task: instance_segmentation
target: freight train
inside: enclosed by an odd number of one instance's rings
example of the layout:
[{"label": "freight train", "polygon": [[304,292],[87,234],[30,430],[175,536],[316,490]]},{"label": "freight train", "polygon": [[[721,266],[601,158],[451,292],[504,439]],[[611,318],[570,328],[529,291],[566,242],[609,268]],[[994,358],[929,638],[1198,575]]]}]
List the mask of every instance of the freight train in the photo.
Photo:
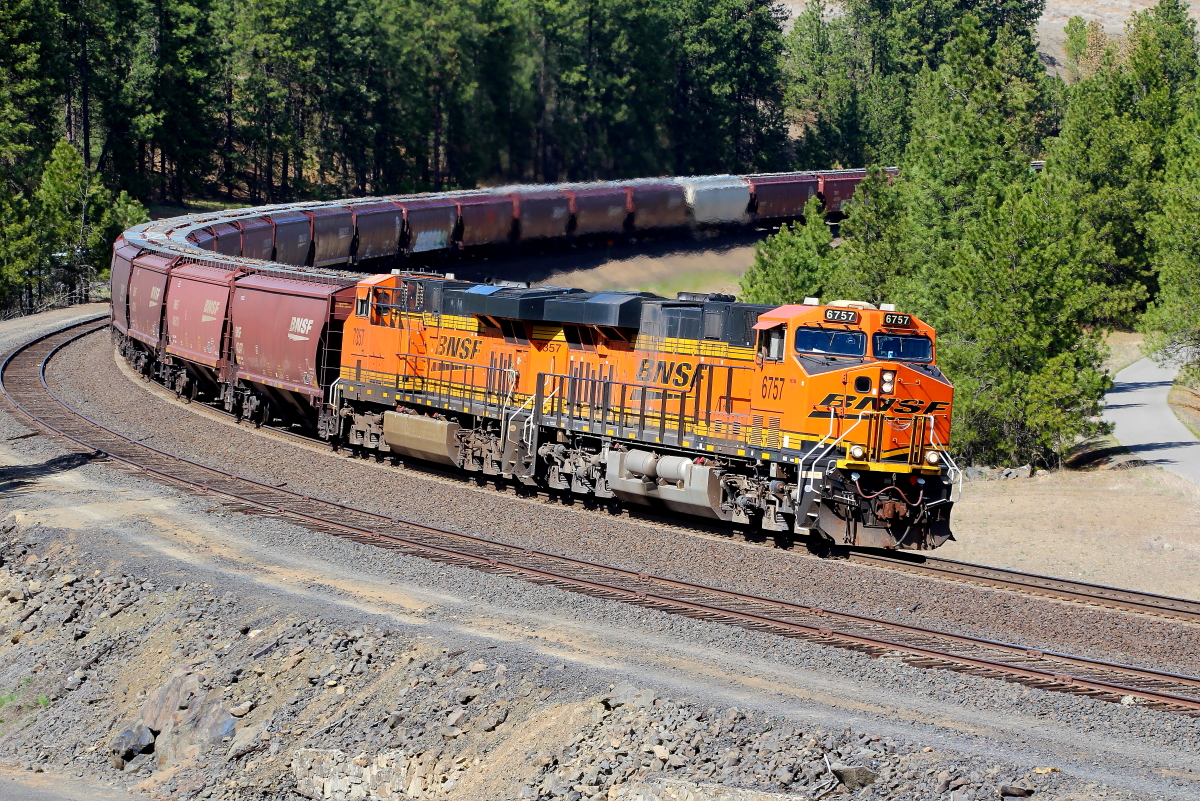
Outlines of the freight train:
[{"label": "freight train", "polygon": [[831,219],[839,219],[866,173],[865,169],[732,176],[721,175],[540,186],[518,186],[324,203],[301,203],[180,219],[183,237],[191,247],[225,255],[299,266],[357,265],[365,271],[436,264],[458,256],[511,252],[522,247],[542,248],[553,244],[611,242],[622,238],[685,231],[770,227],[800,218],[807,202],[815,196]]},{"label": "freight train", "polygon": [[[188,236],[198,225],[166,220],[129,230],[115,245],[112,267],[112,330],[118,349],[135,368],[188,398],[210,402],[256,424],[284,423],[367,456],[421,460],[604,504],[661,508],[779,534],[814,532],[839,545],[912,549],[933,549],[951,537],[949,518],[962,478],[947,449],[954,389],[936,365],[936,332],[911,314],[862,302],[812,299],[779,307],[740,303],[731,296],[682,293],[672,300],[641,292],[494,285],[457,280],[448,274],[400,269],[374,275],[237,258],[196,249]],[[320,219],[319,206],[306,209],[311,224]]]}]

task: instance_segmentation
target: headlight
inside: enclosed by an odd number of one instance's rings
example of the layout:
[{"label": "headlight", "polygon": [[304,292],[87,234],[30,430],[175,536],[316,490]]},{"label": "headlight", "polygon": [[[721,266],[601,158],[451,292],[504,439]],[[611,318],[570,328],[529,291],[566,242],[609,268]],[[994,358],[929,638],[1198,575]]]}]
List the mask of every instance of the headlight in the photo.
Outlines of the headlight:
[{"label": "headlight", "polygon": [[895,376],[895,372],[890,370],[884,370],[881,375],[881,380],[885,382],[890,382],[894,381]]},{"label": "headlight", "polygon": [[891,382],[882,382],[880,389],[882,393],[887,394],[892,393],[894,386]]},{"label": "headlight", "polygon": [[894,387],[895,375],[895,371],[889,370],[884,370],[881,374],[880,389],[881,393],[888,394],[892,393]]},{"label": "headlight", "polygon": [[860,445],[853,445],[849,450],[849,456],[856,461],[860,461],[864,459],[866,455],[865,449]]},{"label": "headlight", "polygon": [[940,463],[941,458],[939,453],[935,451],[931,451],[926,454],[925,461],[930,465],[935,466]]}]

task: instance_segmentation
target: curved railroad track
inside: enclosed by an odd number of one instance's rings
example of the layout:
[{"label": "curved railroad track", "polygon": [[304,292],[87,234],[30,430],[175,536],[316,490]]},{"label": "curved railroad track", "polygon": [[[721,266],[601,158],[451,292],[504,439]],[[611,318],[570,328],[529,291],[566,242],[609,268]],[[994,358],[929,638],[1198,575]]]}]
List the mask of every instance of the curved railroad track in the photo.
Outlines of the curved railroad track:
[{"label": "curved railroad track", "polygon": [[92,318],[36,338],[12,351],[0,366],[0,387],[8,401],[40,428],[64,438],[72,450],[107,458],[193,492],[213,493],[243,512],[278,515],[314,530],[411,555],[697,619],[859,651],[878,657],[897,657],[914,666],[954,670],[1118,702],[1142,704],[1200,717],[1200,678],[934,630],[703,586],[505,544],[370,512],[267,485],[194,462],[121,435],[65,404],[44,379],[47,365],[66,346],[105,327],[102,318]]},{"label": "curved railroad track", "polygon": [[[785,539],[777,539],[766,532],[756,531],[749,535],[737,526],[632,508],[623,511],[629,517],[696,535],[738,539],[746,543],[789,549],[796,545],[805,545],[814,554],[870,566],[986,586],[1067,601],[1183,620],[1200,622],[1200,601],[942,558],[923,553],[904,551],[884,551],[833,546],[821,537],[787,535]],[[486,485],[489,478],[497,490],[503,491],[505,486],[502,481],[476,474],[470,474],[415,460],[403,462],[406,468],[456,484]],[[260,430],[310,447],[325,444],[309,436],[273,426],[264,426]],[[569,493],[519,487],[528,496],[535,495],[547,501],[559,499],[574,505],[576,497]],[[240,426],[250,426],[218,406],[202,404],[202,408]],[[142,377],[160,392],[175,396],[180,403],[190,403],[160,384]],[[581,510],[608,516],[612,513],[601,508],[582,505]]]}]

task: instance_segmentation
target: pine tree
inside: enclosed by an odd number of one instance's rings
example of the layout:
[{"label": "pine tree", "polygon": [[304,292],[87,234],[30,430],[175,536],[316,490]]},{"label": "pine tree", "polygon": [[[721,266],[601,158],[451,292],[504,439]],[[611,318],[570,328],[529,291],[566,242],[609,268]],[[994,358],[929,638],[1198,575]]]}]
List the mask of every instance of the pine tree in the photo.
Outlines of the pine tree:
[{"label": "pine tree", "polygon": [[1157,199],[1161,210],[1152,217],[1150,229],[1154,267],[1157,271],[1159,293],[1140,322],[1147,335],[1147,351],[1158,359],[1181,364],[1183,379],[1193,384],[1200,382],[1200,104],[1193,103],[1193,108],[1179,123],[1169,160],[1169,165]]},{"label": "pine tree", "polygon": [[745,302],[771,304],[799,303],[806,297],[820,297],[824,294],[830,275],[835,268],[838,256],[831,245],[832,235],[827,224],[819,201],[814,196],[805,206],[803,223],[782,226],[779,232],[757,246],[754,263],[741,278],[741,299]]},{"label": "pine tree", "polygon": [[1078,439],[1103,430],[1099,417],[1103,395],[1112,383],[1103,368],[1102,332],[1094,322],[1120,313],[1134,303],[1135,293],[1115,291],[1101,279],[1106,246],[1082,220],[1068,211],[1069,200],[1053,175],[1043,175],[1036,179],[1017,181],[1004,190],[1000,205],[986,209],[968,225],[944,286],[946,310],[939,332],[939,364],[955,383],[955,447],[973,462],[1020,464],[1031,460],[1054,465]]}]

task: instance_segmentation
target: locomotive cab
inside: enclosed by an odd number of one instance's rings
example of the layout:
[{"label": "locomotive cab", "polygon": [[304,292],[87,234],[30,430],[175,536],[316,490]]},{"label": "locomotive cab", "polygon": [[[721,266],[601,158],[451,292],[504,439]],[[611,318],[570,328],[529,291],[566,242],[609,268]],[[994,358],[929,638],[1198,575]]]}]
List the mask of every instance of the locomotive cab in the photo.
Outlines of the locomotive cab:
[{"label": "locomotive cab", "polygon": [[954,483],[960,477],[945,446],[949,439],[953,387],[937,367],[934,330],[913,316],[855,301],[835,301],[824,306],[809,298],[805,304],[783,306],[760,315],[755,327],[758,332],[756,356],[757,388],[751,405],[752,413],[785,431],[802,433],[802,455],[797,466],[794,499],[795,527],[806,527],[837,544],[889,548],[932,548],[950,538],[949,519]]}]

